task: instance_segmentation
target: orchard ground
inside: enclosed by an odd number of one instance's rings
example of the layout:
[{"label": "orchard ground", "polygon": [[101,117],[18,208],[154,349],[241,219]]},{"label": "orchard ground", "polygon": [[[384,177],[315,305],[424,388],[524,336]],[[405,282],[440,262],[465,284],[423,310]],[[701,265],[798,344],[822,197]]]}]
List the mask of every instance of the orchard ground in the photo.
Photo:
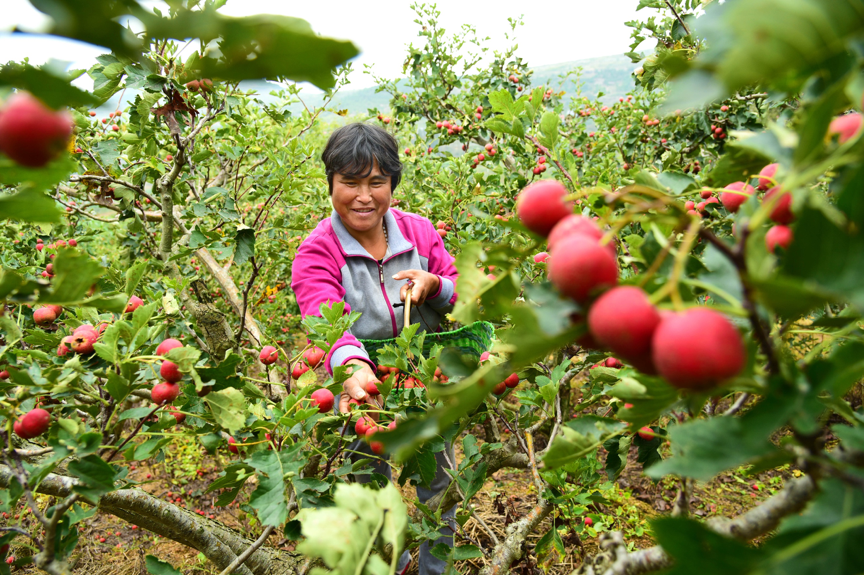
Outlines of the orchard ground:
[{"label": "orchard ground", "polygon": [[[252,513],[248,514],[235,502],[226,507],[215,505],[219,492],[206,493],[208,486],[219,477],[225,466],[235,457],[223,448],[210,455],[191,437],[170,446],[163,462],[132,462],[128,465],[130,479],[158,498],[173,501],[185,508],[222,522],[230,527],[259,535],[261,530]],[[144,555],[153,554],[169,562],[183,573],[217,574],[219,570],[203,561],[194,550],[136,527],[112,515],[99,513],[81,524],[79,545],[71,561],[75,573],[91,575],[137,575],[145,572]],[[644,476],[635,446],[630,448],[627,466],[615,482],[604,482],[596,492],[604,499],[590,507],[588,515],[595,518],[592,527],[596,530],[622,530],[629,549],[642,549],[655,545],[646,523],[653,517],[671,512],[679,495],[679,481],[671,477],[655,482]],[[696,484],[689,502],[692,514],[701,518],[737,516],[777,492],[788,478],[803,475],[797,468],[787,467],[752,475],[744,468],[721,474],[709,482]],[[471,502],[476,512],[502,538],[506,525],[530,511],[538,497],[528,470],[504,469],[494,474]],[[567,555],[548,557],[542,565],[552,575],[568,575],[581,564],[583,557],[599,553],[597,536],[586,532],[580,517],[556,519]],[[491,540],[472,517],[464,527],[466,535],[489,549]],[[526,543],[532,548],[554,522],[548,517]],[[294,551],[294,544],[273,534],[268,543],[289,551]],[[400,489],[411,510],[414,488],[407,484]],[[864,386],[854,389],[852,405],[861,404]],[[483,567],[482,558],[462,563],[463,569]],[[584,380],[584,373],[572,379],[572,387],[576,392]],[[257,484],[253,478],[238,499],[254,490]],[[36,575],[40,571],[31,565],[17,572]],[[601,448],[596,455],[601,469],[607,453]],[[482,441],[484,428],[478,426],[472,432]],[[666,443],[660,451],[665,459],[671,454]],[[461,444],[456,445],[456,459],[462,461]],[[728,408],[729,400],[715,406],[718,411]],[[21,557],[20,550],[13,545],[10,555]],[[315,370],[318,377],[326,377],[323,366]],[[416,560],[408,573],[418,573]],[[39,495],[36,500],[45,504],[49,498]],[[398,484],[398,467],[394,472],[394,481]],[[783,434],[779,434],[773,439],[778,443]],[[605,408],[598,408],[598,416]]]}]

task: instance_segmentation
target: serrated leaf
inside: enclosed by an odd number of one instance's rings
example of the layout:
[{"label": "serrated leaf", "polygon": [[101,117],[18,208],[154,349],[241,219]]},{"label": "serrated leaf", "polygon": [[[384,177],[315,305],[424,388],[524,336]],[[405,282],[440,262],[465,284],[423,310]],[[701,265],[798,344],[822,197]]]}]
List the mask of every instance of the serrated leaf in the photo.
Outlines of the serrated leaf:
[{"label": "serrated leaf", "polygon": [[145,565],[149,574],[154,575],[181,575],[183,574],[168,563],[159,559],[152,555],[147,555],[145,558]]},{"label": "serrated leaf", "polygon": [[148,269],[149,262],[145,260],[141,260],[132,265],[126,272],[125,276],[126,278],[125,290],[124,291],[127,296],[132,296],[134,293],[141,279]]},{"label": "serrated leaf", "polygon": [[284,479],[285,471],[278,451],[257,451],[249,461],[250,465],[261,473],[257,474],[258,486],[250,496],[249,505],[257,511],[259,519],[263,525],[279,526],[287,520],[288,514]]},{"label": "serrated leaf", "polygon": [[69,473],[80,480],[83,485],[75,486],[74,491],[95,502],[98,498],[114,489],[114,480],[117,473],[112,466],[96,455],[89,455],[83,458],[72,461],[68,464]]},{"label": "serrated leaf", "polygon": [[246,402],[244,396],[239,390],[233,388],[229,388],[218,391],[212,391],[203,398],[210,408],[216,422],[221,426],[229,430],[232,434],[240,430],[245,423]]},{"label": "serrated leaf", "polygon": [[[0,220],[14,220],[22,222],[35,222],[58,223],[60,219],[61,213],[53,200],[47,197],[44,193],[33,188],[27,188],[17,193],[0,197]],[[0,171],[4,170],[0,164]]]},{"label": "serrated leaf", "polygon": [[557,114],[550,111],[546,111],[541,118],[540,127],[542,138],[542,143],[548,148],[552,148],[556,145],[559,133],[558,130],[559,118]]}]

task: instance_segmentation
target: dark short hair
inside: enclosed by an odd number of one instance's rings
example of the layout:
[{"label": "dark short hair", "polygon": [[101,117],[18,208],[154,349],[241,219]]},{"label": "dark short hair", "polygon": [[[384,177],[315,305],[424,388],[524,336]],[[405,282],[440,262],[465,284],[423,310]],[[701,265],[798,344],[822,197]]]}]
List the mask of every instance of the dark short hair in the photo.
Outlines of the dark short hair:
[{"label": "dark short hair", "polygon": [[336,173],[346,176],[364,178],[370,174],[376,160],[383,175],[391,177],[391,192],[395,190],[401,178],[402,164],[399,158],[398,143],[394,137],[383,128],[361,122],[357,122],[340,127],[331,134],[320,159],[324,162],[330,195],[333,191],[333,179]]}]

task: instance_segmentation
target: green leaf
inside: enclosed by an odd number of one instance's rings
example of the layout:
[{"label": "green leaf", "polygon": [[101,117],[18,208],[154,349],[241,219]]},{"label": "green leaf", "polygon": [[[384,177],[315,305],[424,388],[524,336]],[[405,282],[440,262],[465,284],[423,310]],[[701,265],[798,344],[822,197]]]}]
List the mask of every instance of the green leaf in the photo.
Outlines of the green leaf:
[{"label": "green leaf", "polygon": [[864,309],[864,283],[860,279],[859,270],[864,269],[864,233],[842,230],[828,220],[822,211],[805,208],[801,214],[795,232],[797,237],[806,238],[807,241],[792,242],[783,263],[782,272],[784,276],[805,282],[811,289],[823,294],[830,294],[839,299],[849,300],[860,310]]},{"label": "green leaf", "polygon": [[645,474],[658,480],[666,475],[671,474],[694,478],[706,482],[722,471],[736,467],[765,456],[772,455],[776,450],[761,429],[748,428],[744,418],[716,417],[708,420],[695,420],[668,428],[674,456],[650,467]]},{"label": "green leaf", "polygon": [[455,561],[465,560],[482,557],[483,555],[480,549],[473,545],[463,545],[457,546],[453,549],[453,557]]},{"label": "green leaf", "polygon": [[99,157],[103,166],[111,166],[120,156],[120,143],[116,140],[104,140],[99,142],[94,146],[94,150]]},{"label": "green leaf", "polygon": [[691,519],[667,517],[651,521],[651,529],[658,543],[674,559],[674,567],[664,572],[670,575],[691,575],[696,572],[705,575],[727,575],[731,573],[742,574],[750,573],[760,560],[763,553],[735,540],[718,534],[699,522]]},{"label": "green leaf", "polygon": [[108,380],[105,385],[105,388],[115,401],[119,402],[125,399],[129,394],[131,390],[131,387],[125,379],[113,371],[109,370],[107,378]]},{"label": "green leaf", "polygon": [[612,396],[632,404],[632,408],[619,410],[618,414],[620,418],[631,423],[632,427],[637,429],[654,421],[679,401],[679,395],[677,390],[658,377],[652,377],[634,373],[632,377],[628,376],[622,377],[609,393]]},{"label": "green leaf", "polygon": [[85,296],[87,292],[105,272],[104,268],[87,254],[74,249],[64,249],[59,251],[54,261],[54,277],[52,281],[52,289],[50,293],[40,294],[39,302],[66,305],[76,304]]},{"label": "green leaf", "polygon": [[135,263],[127,270],[125,275],[126,279],[126,283],[124,293],[128,296],[132,296],[134,293],[141,279],[148,269],[149,261],[143,260]]},{"label": "green leaf", "polygon": [[[676,107],[685,108],[699,106],[714,99],[720,99],[746,87],[757,86],[771,86],[783,91],[794,92],[801,88],[812,70],[827,65],[830,59],[843,55],[847,48],[846,42],[860,34],[863,26],[859,3],[854,0],[801,0],[791,3],[774,0],[751,0],[744,2],[713,3],[706,6],[705,13],[691,23],[693,33],[704,40],[706,47],[692,64],[694,69],[673,84],[670,97]],[[701,94],[693,88],[699,85],[704,86]]]},{"label": "green leaf", "polygon": [[235,238],[234,262],[238,265],[242,265],[255,255],[255,231],[251,228],[244,227],[243,229],[238,229]]},{"label": "green leaf", "polygon": [[627,426],[622,422],[591,415],[587,415],[574,419],[561,428],[561,435],[555,437],[550,446],[541,459],[547,469],[554,469],[564,466],[588,455],[600,447],[606,440],[622,431]]},{"label": "green leaf", "polygon": [[232,434],[240,430],[245,423],[246,403],[244,396],[239,390],[230,388],[218,391],[212,391],[204,397],[204,400],[209,406],[216,422],[221,426],[229,430]]},{"label": "green leaf", "polygon": [[[35,222],[58,223],[62,213],[56,206],[55,202],[42,192],[32,188],[27,188],[15,194],[0,196],[0,220],[14,220],[22,222]],[[0,165],[0,172],[4,167]]]},{"label": "green leaf", "polygon": [[542,137],[541,142],[548,148],[552,148],[556,145],[558,137],[558,133],[559,116],[554,112],[548,111],[543,114],[541,119],[540,126]]},{"label": "green leaf", "polygon": [[765,572],[771,575],[803,575],[813,573],[839,575],[864,572],[864,558],[860,553],[860,542],[864,534],[864,496],[860,490],[837,479],[828,479],[820,482],[820,492],[803,514],[790,516],[781,525],[776,535],[767,541],[763,551],[769,554],[765,562],[769,567]]},{"label": "green leaf", "polygon": [[252,467],[259,471],[258,478],[258,487],[250,496],[249,505],[257,511],[259,519],[263,525],[279,526],[288,519],[287,501],[285,494],[285,484],[283,478],[285,473],[279,453],[275,451],[257,451],[248,462]]},{"label": "green leaf", "polygon": [[198,61],[201,76],[231,81],[265,78],[270,79],[285,78],[300,82],[307,81],[322,89],[332,88],[335,84],[332,70],[357,55],[359,51],[351,42],[322,37],[315,33],[307,22],[300,19],[270,14],[235,18],[223,16],[213,9],[199,11],[183,10],[176,17],[169,19],[142,12],[137,14],[147,29],[147,36],[154,38],[171,38],[179,40],[199,38],[204,46],[216,38],[220,38],[219,46],[222,57],[218,60],[208,55]]},{"label": "green leaf", "polygon": [[31,93],[49,107],[56,110],[68,106],[73,108],[90,105],[96,103],[96,99],[90,94],[72,85],[69,77],[61,77],[49,70],[48,66],[40,67],[35,67],[29,64],[10,62],[0,68],[0,86],[11,86]]},{"label": "green leaf", "polygon": [[518,114],[517,108],[508,89],[503,89],[496,92],[490,93],[488,96],[490,103],[494,112],[502,114],[503,119],[509,122]]},{"label": "green leaf", "polygon": [[68,465],[69,473],[80,480],[84,484],[74,487],[74,491],[95,502],[104,494],[114,490],[114,480],[117,474],[114,468],[96,455],[89,455],[83,458],[72,461]]},{"label": "green leaf", "polygon": [[183,574],[168,563],[161,560],[152,555],[147,555],[145,558],[145,565],[149,574],[154,575],[181,575]]}]

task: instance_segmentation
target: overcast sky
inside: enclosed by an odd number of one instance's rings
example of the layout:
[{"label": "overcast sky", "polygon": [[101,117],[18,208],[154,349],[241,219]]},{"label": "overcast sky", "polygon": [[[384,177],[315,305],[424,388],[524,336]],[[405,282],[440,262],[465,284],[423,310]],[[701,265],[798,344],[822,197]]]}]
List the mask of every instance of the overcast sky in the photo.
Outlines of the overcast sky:
[{"label": "overcast sky", "polygon": [[[516,33],[519,49],[517,53],[532,66],[624,53],[628,50],[630,29],[623,25],[625,21],[646,18],[656,12],[648,8],[636,13],[637,0],[547,0],[537,3],[513,0],[497,0],[493,2],[456,0],[436,0],[442,27],[453,32],[466,23],[475,26],[480,37],[490,37],[489,47],[503,50],[508,44],[505,35],[509,30],[508,17],[523,16],[524,25],[517,28]],[[291,2],[284,0],[229,0],[221,13],[234,16],[268,13],[298,17],[309,21],[316,32],[322,35],[351,40],[362,50],[355,62],[351,88],[367,87],[373,84],[368,75],[362,73],[365,64],[373,64],[377,74],[389,78],[401,77],[406,45],[412,42],[418,45],[417,30],[409,0],[390,0],[371,2],[359,2],[355,0],[321,0],[310,2]],[[84,44],[41,36],[6,33],[16,26],[29,31],[44,29],[47,18],[32,7],[27,0],[2,0],[3,7],[0,22],[0,61],[30,59],[31,63],[38,64],[52,58],[73,62],[75,68],[88,68],[103,50]],[[144,0],[141,4],[160,5],[156,0]]]}]

